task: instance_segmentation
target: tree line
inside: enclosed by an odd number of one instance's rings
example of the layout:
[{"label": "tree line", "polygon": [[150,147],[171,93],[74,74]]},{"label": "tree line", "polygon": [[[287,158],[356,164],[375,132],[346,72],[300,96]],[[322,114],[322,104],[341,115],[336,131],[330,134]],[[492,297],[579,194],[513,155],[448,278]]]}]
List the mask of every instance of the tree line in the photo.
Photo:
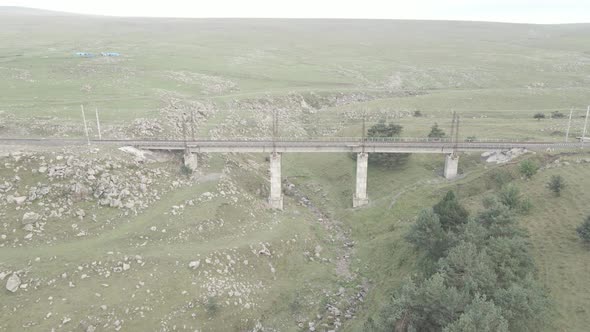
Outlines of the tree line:
[{"label": "tree line", "polygon": [[[376,165],[390,168],[394,168],[403,165],[408,161],[410,154],[408,153],[371,153],[369,156],[369,163]],[[377,123],[368,129],[367,133],[367,137],[372,138],[389,138],[400,137],[403,130],[403,126],[393,123],[394,122],[387,123],[385,119],[380,119]],[[439,126],[436,122],[431,128],[431,129],[427,136],[429,138],[442,138],[446,137],[446,134]],[[351,157],[356,160],[356,154],[352,154]]]},{"label": "tree line", "polygon": [[549,306],[547,292],[536,279],[535,266],[529,247],[526,231],[518,226],[517,218],[525,200],[516,189],[506,189],[498,194],[486,197],[483,202],[484,209],[472,217],[460,203],[453,192],[449,191],[440,201],[431,208],[421,211],[405,238],[416,250],[420,261],[418,274],[410,278],[394,293],[378,315],[367,320],[364,328],[373,331],[443,331],[448,332],[471,331],[533,331],[538,328]]}]

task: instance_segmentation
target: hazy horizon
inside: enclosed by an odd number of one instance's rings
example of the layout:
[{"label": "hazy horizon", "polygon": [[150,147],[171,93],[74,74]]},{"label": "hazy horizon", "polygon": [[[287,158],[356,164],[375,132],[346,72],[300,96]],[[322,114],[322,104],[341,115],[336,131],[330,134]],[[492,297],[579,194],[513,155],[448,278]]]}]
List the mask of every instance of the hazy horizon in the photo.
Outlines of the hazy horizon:
[{"label": "hazy horizon", "polygon": [[255,0],[246,4],[232,0],[221,0],[211,4],[189,4],[176,0],[167,1],[166,5],[155,3],[148,3],[136,6],[134,1],[122,3],[110,0],[90,4],[63,0],[48,2],[33,0],[8,0],[0,3],[0,7],[10,7],[34,10],[42,10],[72,14],[112,17],[161,18],[250,18],[303,19],[342,19],[365,20],[411,20],[486,22],[527,24],[570,24],[590,22],[584,13],[590,12],[590,5],[578,0],[554,1],[550,0],[534,1],[530,0],[510,1],[493,1],[485,0],[477,1],[455,0],[444,3],[431,0],[420,0],[409,4],[395,1],[367,0],[362,5],[349,1],[335,2],[331,0],[319,3],[309,0],[276,4],[267,0]]}]

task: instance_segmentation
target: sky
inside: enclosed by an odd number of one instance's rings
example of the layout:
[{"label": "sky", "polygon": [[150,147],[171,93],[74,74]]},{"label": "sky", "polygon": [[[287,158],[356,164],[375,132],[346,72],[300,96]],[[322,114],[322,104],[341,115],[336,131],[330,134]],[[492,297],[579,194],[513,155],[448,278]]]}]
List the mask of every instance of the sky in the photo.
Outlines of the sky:
[{"label": "sky", "polygon": [[171,17],[246,17],[271,18],[339,18],[389,19],[420,19],[486,21],[547,24],[558,23],[571,23],[590,22],[590,0],[374,0],[193,0],[27,0],[0,0],[0,6],[19,6],[87,14],[118,16]]}]

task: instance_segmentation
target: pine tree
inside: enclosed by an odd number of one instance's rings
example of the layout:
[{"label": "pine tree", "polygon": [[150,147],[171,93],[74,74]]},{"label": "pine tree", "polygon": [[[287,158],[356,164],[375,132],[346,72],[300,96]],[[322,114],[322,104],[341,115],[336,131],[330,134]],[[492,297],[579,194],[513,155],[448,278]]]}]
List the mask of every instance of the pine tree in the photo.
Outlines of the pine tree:
[{"label": "pine tree", "polygon": [[446,135],[443,130],[439,128],[438,123],[435,123],[431,128],[431,130],[429,134],[428,135],[429,138],[442,138],[446,136]]},{"label": "pine tree", "polygon": [[441,227],[445,230],[454,230],[463,224],[467,223],[468,217],[468,212],[458,201],[453,191],[449,191],[445,196],[440,202],[433,206],[433,210],[438,216],[440,220]]},{"label": "pine tree", "polygon": [[547,186],[555,195],[559,197],[561,193],[561,192],[565,187],[566,185],[564,180],[562,176],[558,175],[553,175],[547,185]]},{"label": "pine tree", "polygon": [[456,321],[444,328],[443,332],[508,332],[509,330],[507,321],[502,314],[502,310],[491,301],[486,300],[485,296],[476,295],[476,296],[465,312]]},{"label": "pine tree", "polygon": [[[410,155],[409,153],[369,153],[369,163],[387,167],[397,167],[403,165],[408,162]],[[402,132],[403,126],[392,123],[387,124],[384,118],[377,123],[370,128],[367,133],[367,137],[372,138],[391,138],[400,136]]]},{"label": "pine tree", "polygon": [[447,235],[440,223],[438,215],[433,212],[431,208],[420,212],[417,221],[412,225],[410,230],[406,236],[406,240],[414,245],[418,249],[424,250],[427,253],[428,257],[434,261],[438,260],[445,252],[449,245],[449,240]]}]

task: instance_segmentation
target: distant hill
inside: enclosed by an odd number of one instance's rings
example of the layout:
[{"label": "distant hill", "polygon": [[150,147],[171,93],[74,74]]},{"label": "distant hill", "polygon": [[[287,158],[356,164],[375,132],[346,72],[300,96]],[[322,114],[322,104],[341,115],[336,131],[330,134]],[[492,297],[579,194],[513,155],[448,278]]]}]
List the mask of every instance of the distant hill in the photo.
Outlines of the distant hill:
[{"label": "distant hill", "polygon": [[[0,15],[5,16],[3,15],[28,16],[86,16],[111,17],[103,15],[95,15],[66,12],[51,10],[17,6],[0,6]],[[442,22],[485,23],[512,24],[527,25],[520,23],[487,22],[469,21],[455,21],[433,20],[397,20],[399,19],[383,20],[355,19],[353,21],[403,21],[426,22]],[[582,25],[590,28],[590,22],[582,22],[580,23],[556,24],[537,24],[540,25]],[[309,19],[312,20],[316,20],[323,21],[327,20],[334,21],[346,21],[350,19]],[[150,19],[158,20],[159,19],[169,19],[173,17],[150,17]],[[132,16],[135,18],[143,18],[139,16]],[[187,17],[178,19],[192,19]],[[194,18],[198,20],[203,18]],[[266,19],[270,21],[275,19]]]},{"label": "distant hill", "polygon": [[11,6],[0,6],[0,15],[5,15],[28,16],[69,16],[82,15],[78,14],[56,11],[48,10],[32,8],[25,7]]}]

